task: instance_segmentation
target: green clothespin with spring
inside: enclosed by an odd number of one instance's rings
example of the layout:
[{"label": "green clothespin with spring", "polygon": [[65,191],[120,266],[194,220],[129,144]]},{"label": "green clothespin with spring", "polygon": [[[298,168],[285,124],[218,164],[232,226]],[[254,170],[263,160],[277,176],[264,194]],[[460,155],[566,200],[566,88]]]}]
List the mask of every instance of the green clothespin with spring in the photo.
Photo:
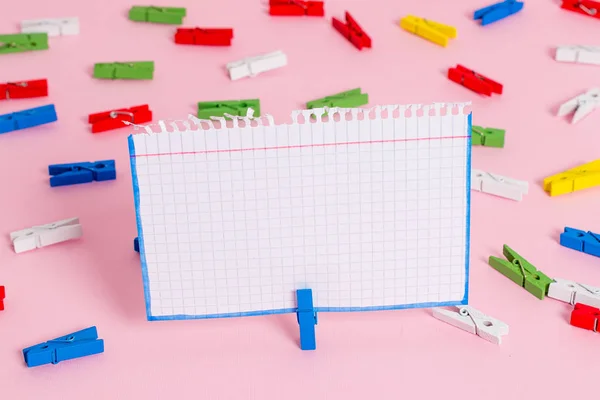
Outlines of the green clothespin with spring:
[{"label": "green clothespin with spring", "polygon": [[472,136],[471,140],[473,145],[481,145],[487,147],[503,148],[505,139],[505,130],[498,129],[494,128],[485,128],[480,126],[476,126],[472,125]]},{"label": "green clothespin with spring", "polygon": [[46,50],[49,48],[48,43],[48,37],[47,33],[30,33],[28,34],[16,34],[0,35],[0,54],[6,54],[40,50]]},{"label": "green clothespin with spring", "polygon": [[319,99],[307,102],[306,108],[309,109],[328,107],[353,108],[368,104],[368,94],[362,93],[360,88],[356,88],[351,90],[339,93]]},{"label": "green clothespin with spring", "polygon": [[224,115],[226,114],[244,117],[248,115],[248,111],[251,107],[253,113],[252,117],[256,117],[260,116],[260,99],[248,99],[246,100],[214,101],[215,102],[198,102],[198,110],[197,117],[201,119],[209,119],[212,117],[224,117],[230,119]]},{"label": "green clothespin with spring", "polygon": [[184,8],[163,7],[147,6],[133,6],[129,11],[129,19],[133,21],[179,25],[183,23],[183,19],[186,15],[186,9]]},{"label": "green clothespin with spring", "polygon": [[144,61],[140,62],[126,62],[104,63],[95,63],[93,77],[100,79],[124,79],[147,80],[153,79],[154,65],[154,61]]}]

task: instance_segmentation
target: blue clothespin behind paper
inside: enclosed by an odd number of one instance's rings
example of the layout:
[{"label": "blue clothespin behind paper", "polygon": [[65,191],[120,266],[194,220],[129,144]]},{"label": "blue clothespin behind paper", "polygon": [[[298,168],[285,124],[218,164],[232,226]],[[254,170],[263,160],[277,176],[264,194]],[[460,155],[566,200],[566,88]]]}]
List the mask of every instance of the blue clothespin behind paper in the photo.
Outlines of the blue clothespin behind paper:
[{"label": "blue clothespin behind paper", "polygon": [[518,12],[522,10],[525,3],[514,0],[507,0],[475,11],[474,16],[474,20],[481,19],[481,25],[484,26],[505,18]]},{"label": "blue clothespin behind paper", "polygon": [[104,181],[116,179],[115,160],[102,160],[104,161],[74,163],[68,164],[57,164],[49,166],[50,186],[53,187],[91,182],[94,181]]},{"label": "blue clothespin behind paper", "polygon": [[297,297],[297,318],[300,330],[300,345],[302,350],[316,350],[316,345],[315,326],[317,323],[317,316],[313,306],[312,289],[300,289],[296,291]]},{"label": "blue clothespin behind paper", "polygon": [[139,237],[136,237],[134,240],[134,250],[139,253],[140,249],[139,248]]},{"label": "blue clothespin behind paper", "polygon": [[563,232],[560,236],[560,244],[565,247],[569,248],[595,256],[600,257],[600,234],[594,233],[590,231],[587,232],[573,228],[565,227]]},{"label": "blue clothespin behind paper", "polygon": [[0,115],[0,134],[14,131],[28,128],[52,122],[57,121],[57,116],[54,105],[46,105],[39,107],[25,110],[8,114]]},{"label": "blue clothespin behind paper", "polygon": [[23,349],[23,353],[25,361],[28,367],[33,367],[48,364],[57,364],[58,362],[87,356],[104,352],[104,341],[98,338],[97,330],[95,326],[76,332],[42,343]]}]

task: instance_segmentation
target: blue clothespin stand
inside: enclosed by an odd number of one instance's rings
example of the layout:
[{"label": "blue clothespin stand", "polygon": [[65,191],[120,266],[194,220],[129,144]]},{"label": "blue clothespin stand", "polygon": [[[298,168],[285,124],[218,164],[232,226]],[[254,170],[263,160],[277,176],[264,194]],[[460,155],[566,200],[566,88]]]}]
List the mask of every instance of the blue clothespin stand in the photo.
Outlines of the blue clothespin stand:
[{"label": "blue clothespin stand", "polygon": [[139,237],[136,237],[134,240],[134,250],[139,253],[140,249],[139,248]]},{"label": "blue clothespin stand", "polygon": [[599,257],[600,257],[600,234],[589,231],[588,232],[568,227],[564,227],[564,231],[560,236],[560,244],[565,247]]},{"label": "blue clothespin stand", "polygon": [[98,338],[97,330],[95,326],[76,332],[42,343],[23,349],[24,359],[28,367],[33,367],[48,364],[57,364],[58,362],[87,356],[104,352],[104,341]]},{"label": "blue clothespin stand", "polygon": [[0,115],[0,134],[15,131],[32,127],[52,122],[57,121],[57,116],[54,105],[46,105],[39,107],[25,110],[8,114]]},{"label": "blue clothespin stand", "polygon": [[115,160],[103,160],[104,161],[74,163],[68,164],[57,164],[49,166],[50,186],[53,187],[85,183],[96,181],[104,181],[116,179]]},{"label": "blue clothespin stand", "polygon": [[312,289],[300,289],[296,291],[297,297],[297,318],[300,330],[300,345],[302,350],[316,350],[316,343],[315,326],[317,323],[317,315],[314,309],[313,304]]},{"label": "blue clothespin stand", "polygon": [[505,1],[498,3],[492,5],[475,11],[474,16],[474,20],[481,19],[481,25],[484,26],[500,20],[505,18],[511,15],[515,14],[523,9],[524,3],[514,0],[505,0]]}]

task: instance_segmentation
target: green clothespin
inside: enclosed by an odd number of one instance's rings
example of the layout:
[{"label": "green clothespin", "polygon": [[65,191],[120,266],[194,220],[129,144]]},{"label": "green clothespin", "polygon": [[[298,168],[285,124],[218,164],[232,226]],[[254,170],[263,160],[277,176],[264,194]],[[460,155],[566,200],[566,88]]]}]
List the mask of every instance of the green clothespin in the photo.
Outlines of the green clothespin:
[{"label": "green clothespin", "polygon": [[362,94],[360,88],[356,88],[351,90],[339,93],[319,99],[307,102],[306,107],[308,109],[328,107],[352,108],[368,104],[368,94]]},{"label": "green clothespin", "polygon": [[488,147],[503,148],[504,146],[505,134],[505,130],[498,129],[494,128],[484,128],[480,126],[476,126],[472,125],[472,145],[480,145]]},{"label": "green clothespin", "polygon": [[30,33],[28,34],[16,34],[0,35],[0,54],[5,54],[41,50],[46,50],[49,48],[48,43],[48,37],[47,33]]},{"label": "green clothespin", "polygon": [[508,246],[504,244],[503,249],[503,254],[507,260],[491,256],[489,258],[489,265],[514,282],[523,287],[530,293],[539,299],[543,299],[547,294],[549,286],[554,280],[538,270],[531,264]]},{"label": "green clothespin", "polygon": [[149,80],[153,79],[154,65],[154,61],[144,61],[140,62],[126,62],[104,63],[95,63],[93,77],[100,79],[126,79]]},{"label": "green clothespin", "polygon": [[132,6],[129,12],[129,19],[133,21],[147,22],[179,25],[183,23],[183,19],[186,15],[186,9],[184,8],[163,7],[147,6]]},{"label": "green clothespin", "polygon": [[218,101],[210,102],[198,102],[198,118],[203,119],[210,119],[210,117],[224,117],[224,114],[229,114],[233,116],[246,116],[249,108],[252,108],[254,117],[260,116],[260,99],[249,99],[245,100]]}]

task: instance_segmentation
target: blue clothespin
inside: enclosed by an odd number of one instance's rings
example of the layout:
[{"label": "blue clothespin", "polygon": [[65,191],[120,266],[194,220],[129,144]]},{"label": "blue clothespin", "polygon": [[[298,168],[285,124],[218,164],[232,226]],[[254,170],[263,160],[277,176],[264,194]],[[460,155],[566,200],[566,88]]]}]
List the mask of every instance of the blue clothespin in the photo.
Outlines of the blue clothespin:
[{"label": "blue clothespin", "polygon": [[42,343],[23,349],[23,353],[25,361],[28,367],[33,367],[50,363],[57,364],[58,362],[87,356],[104,352],[104,341],[98,338],[97,330],[95,326],[76,332]]},{"label": "blue clothespin", "polygon": [[32,127],[52,122],[57,121],[57,116],[54,105],[46,105],[39,107],[25,110],[8,114],[0,115],[0,134],[14,131]]},{"label": "blue clothespin", "polygon": [[49,166],[50,186],[53,187],[91,182],[94,181],[104,181],[116,179],[115,160],[102,160],[104,161],[74,163],[68,164],[57,164]]},{"label": "blue clothespin", "polygon": [[139,253],[140,252],[139,243],[139,237],[136,237],[134,240],[134,250]]},{"label": "blue clothespin", "polygon": [[474,16],[474,20],[481,19],[481,25],[484,26],[505,18],[518,12],[522,10],[525,3],[514,0],[505,0],[505,1],[498,3],[492,5],[475,11]]},{"label": "blue clothespin", "polygon": [[563,232],[560,236],[560,245],[588,254],[600,257],[600,234],[594,233],[590,231],[587,232],[573,228],[565,227]]},{"label": "blue clothespin", "polygon": [[300,329],[300,344],[302,350],[316,350],[316,345],[315,326],[317,323],[317,316],[313,306],[312,289],[300,289],[296,291],[297,297],[297,318]]}]

